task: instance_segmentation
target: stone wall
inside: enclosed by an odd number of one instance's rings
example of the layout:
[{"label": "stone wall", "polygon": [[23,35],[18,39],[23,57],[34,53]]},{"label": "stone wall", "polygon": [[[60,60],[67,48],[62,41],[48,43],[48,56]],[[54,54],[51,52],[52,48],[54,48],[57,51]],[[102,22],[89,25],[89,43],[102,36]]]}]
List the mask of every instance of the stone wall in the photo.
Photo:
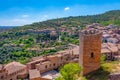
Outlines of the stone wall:
[{"label": "stone wall", "polygon": [[98,69],[99,67],[100,69],[100,64],[101,50],[102,35],[102,34],[98,32],[99,33],[89,33],[89,32],[86,34],[81,34],[80,39],[80,59],[79,57],[80,61],[79,59],[81,66],[82,64],[83,70],[83,74],[85,75],[89,73]]}]

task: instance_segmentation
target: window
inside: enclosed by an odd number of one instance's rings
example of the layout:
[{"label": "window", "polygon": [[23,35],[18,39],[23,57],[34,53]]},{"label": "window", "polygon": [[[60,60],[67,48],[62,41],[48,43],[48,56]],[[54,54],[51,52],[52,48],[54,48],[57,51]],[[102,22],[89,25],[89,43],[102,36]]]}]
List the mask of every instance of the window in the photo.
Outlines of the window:
[{"label": "window", "polygon": [[52,65],[55,66],[55,63]]},{"label": "window", "polygon": [[44,67],[47,68],[47,65]]},{"label": "window", "polygon": [[68,59],[65,60],[68,61]]},{"label": "window", "polygon": [[51,63],[49,66],[51,67]]},{"label": "window", "polygon": [[92,51],[91,56],[91,58],[94,58],[94,53]]},{"label": "window", "polygon": [[1,76],[1,79],[5,78],[3,77],[5,76]]}]

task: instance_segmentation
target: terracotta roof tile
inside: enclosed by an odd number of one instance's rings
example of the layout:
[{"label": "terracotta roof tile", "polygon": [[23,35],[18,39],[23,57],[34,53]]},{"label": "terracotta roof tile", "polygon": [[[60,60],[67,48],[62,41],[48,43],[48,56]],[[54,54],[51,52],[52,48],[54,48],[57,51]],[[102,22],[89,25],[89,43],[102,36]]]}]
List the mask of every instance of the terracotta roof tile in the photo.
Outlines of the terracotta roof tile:
[{"label": "terracotta roof tile", "polygon": [[4,68],[8,71],[8,74],[11,74],[25,68],[26,66],[18,62],[12,62],[6,65],[5,66]]},{"label": "terracotta roof tile", "polygon": [[40,78],[40,74],[38,70],[36,69],[32,70],[29,70],[29,79]]},{"label": "terracotta roof tile", "polygon": [[105,53],[116,52],[118,51],[118,47],[114,44],[110,43],[103,43],[102,46],[101,53]]}]

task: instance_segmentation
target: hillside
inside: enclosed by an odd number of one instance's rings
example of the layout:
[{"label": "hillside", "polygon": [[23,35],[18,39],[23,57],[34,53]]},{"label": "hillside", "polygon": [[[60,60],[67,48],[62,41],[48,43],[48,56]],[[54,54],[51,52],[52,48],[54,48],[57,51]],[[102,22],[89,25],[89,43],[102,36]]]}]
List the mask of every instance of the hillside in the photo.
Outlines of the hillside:
[{"label": "hillside", "polygon": [[94,15],[81,16],[71,17],[73,16],[62,18],[54,19],[41,22],[37,22],[29,25],[25,25],[24,28],[35,28],[33,29],[41,28],[54,27],[56,27],[54,28],[63,26],[72,27],[83,26],[83,27],[88,24],[95,23],[100,23],[104,25],[112,24],[116,24],[116,25],[120,26],[120,10],[111,10],[113,11],[109,11],[102,14]]},{"label": "hillside", "polygon": [[[29,62],[32,57],[41,56],[42,54],[42,56],[56,53],[57,52],[68,48],[68,44],[70,43],[75,44],[79,44],[79,36],[78,32],[79,28],[78,26],[80,26],[84,28],[87,24],[96,23],[100,23],[104,25],[113,24],[120,26],[120,10],[116,10],[112,11],[109,11],[105,13],[97,15],[85,16],[70,17],[55,19],[45,21],[41,22],[37,22],[29,25],[21,26],[23,27],[18,27],[4,31],[0,33],[0,62],[1,64],[5,64],[12,61],[18,61],[24,64],[28,62]],[[61,31],[64,30],[66,31]],[[59,36],[60,34],[60,38]]]}]

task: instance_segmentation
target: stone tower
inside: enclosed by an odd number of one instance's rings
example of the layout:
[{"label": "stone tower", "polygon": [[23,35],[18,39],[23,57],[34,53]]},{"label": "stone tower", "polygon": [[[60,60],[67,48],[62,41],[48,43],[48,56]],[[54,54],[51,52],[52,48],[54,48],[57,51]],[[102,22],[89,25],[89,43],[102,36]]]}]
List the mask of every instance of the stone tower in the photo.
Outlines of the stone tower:
[{"label": "stone tower", "polygon": [[101,50],[101,46],[102,38],[101,40],[102,36],[102,35],[103,34],[98,31],[94,29],[90,29],[92,30],[87,30],[80,32],[80,51],[79,49],[80,53],[79,58],[79,63],[82,65],[83,69],[83,75],[85,75],[96,70],[100,68],[100,64]]}]

